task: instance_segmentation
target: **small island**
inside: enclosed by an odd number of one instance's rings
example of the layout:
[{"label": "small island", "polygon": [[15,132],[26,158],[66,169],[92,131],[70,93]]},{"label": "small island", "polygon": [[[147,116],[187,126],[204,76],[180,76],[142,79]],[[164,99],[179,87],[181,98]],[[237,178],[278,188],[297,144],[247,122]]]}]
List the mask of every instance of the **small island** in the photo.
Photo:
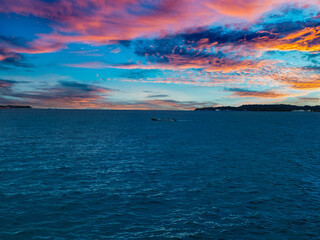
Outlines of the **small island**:
[{"label": "small island", "polygon": [[0,109],[19,109],[23,108],[26,109],[30,109],[33,107],[26,105],[0,105]]},{"label": "small island", "polygon": [[320,105],[315,106],[311,106],[305,105],[307,106],[302,106],[283,104],[253,104],[249,105],[243,105],[236,107],[228,106],[212,107],[196,108],[195,111],[265,111],[286,112],[296,112],[294,111],[303,112],[320,112]]}]

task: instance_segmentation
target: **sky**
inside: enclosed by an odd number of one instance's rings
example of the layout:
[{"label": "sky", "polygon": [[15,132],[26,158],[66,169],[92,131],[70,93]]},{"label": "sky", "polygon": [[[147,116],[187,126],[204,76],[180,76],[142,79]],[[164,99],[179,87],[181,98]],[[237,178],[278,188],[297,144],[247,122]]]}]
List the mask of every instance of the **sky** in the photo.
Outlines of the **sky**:
[{"label": "sky", "polygon": [[190,110],[199,107],[222,106],[238,106],[244,104],[273,104],[320,105],[320,0],[13,0],[0,0],[0,105],[30,105],[36,108],[119,109]]}]

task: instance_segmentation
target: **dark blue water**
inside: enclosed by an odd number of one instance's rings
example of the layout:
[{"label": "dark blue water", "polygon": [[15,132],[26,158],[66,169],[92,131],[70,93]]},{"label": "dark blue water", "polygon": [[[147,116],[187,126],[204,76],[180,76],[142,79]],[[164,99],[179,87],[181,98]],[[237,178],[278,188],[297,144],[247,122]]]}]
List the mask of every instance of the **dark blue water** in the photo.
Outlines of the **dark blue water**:
[{"label": "dark blue water", "polygon": [[[320,239],[320,113],[208,112],[125,111],[55,110],[10,110],[0,110],[0,239],[202,239]],[[152,122],[151,117],[173,117],[182,121],[172,122]]]}]

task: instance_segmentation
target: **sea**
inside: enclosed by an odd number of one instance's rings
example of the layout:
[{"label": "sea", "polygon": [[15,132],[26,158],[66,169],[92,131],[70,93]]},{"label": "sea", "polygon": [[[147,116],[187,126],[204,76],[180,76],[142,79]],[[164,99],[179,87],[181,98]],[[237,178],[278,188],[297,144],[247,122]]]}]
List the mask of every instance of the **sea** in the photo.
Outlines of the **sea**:
[{"label": "sea", "polygon": [[[0,114],[0,240],[52,239],[56,240],[73,239],[77,240],[106,239],[192,239],[247,240],[320,239],[320,113],[308,112],[229,112],[197,111],[146,111],[26,109],[1,109]],[[176,118],[178,121],[152,121],[151,118]]]}]

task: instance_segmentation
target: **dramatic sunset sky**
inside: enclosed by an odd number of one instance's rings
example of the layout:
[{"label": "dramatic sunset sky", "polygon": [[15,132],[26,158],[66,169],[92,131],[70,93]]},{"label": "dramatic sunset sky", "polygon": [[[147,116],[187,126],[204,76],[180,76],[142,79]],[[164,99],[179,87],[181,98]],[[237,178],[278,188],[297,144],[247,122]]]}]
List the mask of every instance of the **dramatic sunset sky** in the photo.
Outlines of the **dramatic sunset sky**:
[{"label": "dramatic sunset sky", "polygon": [[0,0],[0,104],[25,104],[41,108],[94,108],[117,109],[180,109],[185,110],[208,106],[227,105],[235,106],[250,103],[280,103],[304,105],[320,105],[320,0]]}]

